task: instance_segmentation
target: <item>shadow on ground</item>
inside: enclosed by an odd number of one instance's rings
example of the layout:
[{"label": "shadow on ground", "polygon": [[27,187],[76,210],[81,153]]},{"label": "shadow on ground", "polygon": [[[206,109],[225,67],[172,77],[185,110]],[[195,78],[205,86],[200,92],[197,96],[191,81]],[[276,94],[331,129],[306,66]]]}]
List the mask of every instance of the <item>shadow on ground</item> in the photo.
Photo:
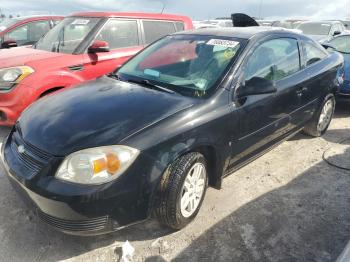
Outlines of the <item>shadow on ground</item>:
[{"label": "shadow on ground", "polygon": [[[346,245],[350,234],[350,193],[348,189],[350,185],[350,172],[332,168],[322,162],[317,164],[286,185],[276,190],[271,191],[237,210],[206,231],[174,259],[174,261],[288,261],[335,261]],[[350,155],[350,149],[344,154]]]}]

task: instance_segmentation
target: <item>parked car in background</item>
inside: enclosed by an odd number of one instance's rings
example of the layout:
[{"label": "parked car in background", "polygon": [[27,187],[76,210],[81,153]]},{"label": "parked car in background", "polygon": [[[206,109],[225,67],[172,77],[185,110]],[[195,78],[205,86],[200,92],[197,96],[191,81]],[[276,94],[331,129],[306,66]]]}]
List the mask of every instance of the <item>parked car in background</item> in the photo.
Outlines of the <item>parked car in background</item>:
[{"label": "parked car in background", "polygon": [[293,22],[289,21],[277,21],[261,20],[257,20],[258,24],[261,26],[271,27],[281,29],[286,29],[290,30],[295,33],[303,33],[299,30],[294,28],[296,27],[293,26]]},{"label": "parked car in background", "polygon": [[264,27],[204,29],[174,34],[159,40],[131,59],[115,73],[40,100],[27,109],[13,128],[2,149],[2,153],[9,180],[34,203],[41,218],[49,224],[65,233],[88,235],[110,232],[147,219],[153,213],[161,223],[175,229],[182,229],[195,218],[201,206],[208,184],[219,189],[223,178],[265,152],[303,129],[308,135],[319,136],[325,133],[331,121],[335,105],[334,95],[339,85],[338,72],[343,64],[343,57],[335,52],[329,53],[317,43],[304,35]]},{"label": "parked car in background", "polygon": [[9,48],[18,46],[31,45],[35,43],[52,28],[65,17],[59,16],[26,16],[24,17],[18,17],[4,20],[0,22],[0,48]]},{"label": "parked car in background", "polygon": [[194,22],[194,27],[195,29],[206,28],[212,28],[229,27],[233,27],[233,23],[232,20],[226,19],[214,19],[212,20],[208,20],[198,21]]},{"label": "parked car in background", "polygon": [[206,21],[210,24],[215,25],[219,27],[233,27],[233,23],[231,19],[214,19],[212,20],[211,20]]},{"label": "parked car in background", "polygon": [[193,28],[192,21],[187,17],[183,16],[160,14],[132,13],[101,13],[79,13],[66,18],[50,31],[31,48],[19,48],[0,51],[0,125],[13,125],[23,110],[33,102],[44,96],[64,88],[89,80],[95,79],[114,70],[147,45],[164,36],[173,33]]},{"label": "parked car in background", "polygon": [[256,20],[259,25],[262,26],[273,26],[274,23],[279,22],[276,20]]},{"label": "parked car in background", "polygon": [[298,25],[297,29],[301,30],[305,35],[307,35],[313,39],[322,43],[328,41],[333,37],[337,35],[343,34],[345,32],[345,28],[343,24],[341,22],[337,21],[308,21],[302,23]]},{"label": "parked car in background", "polygon": [[340,87],[339,93],[337,98],[339,101],[344,100],[348,102],[350,101],[350,34],[346,34],[348,35],[342,35],[334,37],[334,38],[327,43],[333,49],[334,49],[339,52],[343,55],[345,61],[344,68],[344,80]]},{"label": "parked car in background", "polygon": [[219,26],[208,23],[205,21],[193,21],[193,25],[195,29],[211,28],[218,28]]}]

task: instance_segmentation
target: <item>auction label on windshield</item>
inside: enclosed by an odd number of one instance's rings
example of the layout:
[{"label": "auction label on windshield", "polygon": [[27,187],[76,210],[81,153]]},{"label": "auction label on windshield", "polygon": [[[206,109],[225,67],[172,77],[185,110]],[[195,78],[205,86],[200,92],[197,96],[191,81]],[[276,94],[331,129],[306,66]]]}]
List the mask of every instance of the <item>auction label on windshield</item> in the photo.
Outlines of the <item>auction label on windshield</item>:
[{"label": "auction label on windshield", "polygon": [[220,46],[233,48],[237,46],[240,43],[236,41],[227,40],[217,39],[212,39],[208,41],[207,44],[208,45]]},{"label": "auction label on windshield", "polygon": [[77,19],[73,21],[72,24],[73,25],[87,25],[90,21],[91,20],[83,19]]}]

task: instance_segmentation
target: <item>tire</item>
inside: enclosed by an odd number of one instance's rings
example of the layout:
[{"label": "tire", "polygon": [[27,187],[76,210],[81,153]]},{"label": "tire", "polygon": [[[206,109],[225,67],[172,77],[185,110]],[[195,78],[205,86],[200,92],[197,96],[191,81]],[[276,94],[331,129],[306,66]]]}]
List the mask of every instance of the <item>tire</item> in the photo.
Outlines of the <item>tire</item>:
[{"label": "tire", "polygon": [[[161,180],[159,188],[159,198],[156,205],[154,214],[160,223],[174,229],[178,230],[183,228],[191,222],[197,215],[202,204],[208,185],[207,165],[205,159],[202,154],[195,152],[189,153],[181,157],[168,167]],[[195,184],[190,184],[196,180],[188,180],[194,178],[196,170],[200,173],[197,177],[204,178],[197,181],[198,182],[193,188],[188,191],[188,185],[193,185]],[[193,199],[193,202],[189,201],[186,210],[186,204],[188,199]],[[190,203],[196,203],[193,209]],[[202,187],[201,197],[199,197],[199,192]]]},{"label": "tire", "polygon": [[[308,135],[315,137],[319,137],[323,135],[327,130],[331,122],[333,115],[334,115],[335,105],[336,104],[335,97],[333,94],[329,94],[325,99],[322,105],[318,111],[316,111],[312,119],[305,127],[303,131]],[[321,120],[325,121],[323,122],[325,123],[321,123]]]}]

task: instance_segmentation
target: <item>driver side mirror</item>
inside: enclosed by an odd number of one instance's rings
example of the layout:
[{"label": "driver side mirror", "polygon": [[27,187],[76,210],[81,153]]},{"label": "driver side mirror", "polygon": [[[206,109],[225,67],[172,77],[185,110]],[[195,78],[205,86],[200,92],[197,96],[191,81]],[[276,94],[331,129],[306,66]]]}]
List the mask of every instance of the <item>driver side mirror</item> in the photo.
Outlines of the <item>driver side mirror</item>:
[{"label": "driver side mirror", "polygon": [[95,40],[88,49],[88,53],[95,53],[108,52],[110,51],[109,44],[107,42],[103,41]]},{"label": "driver side mirror", "polygon": [[16,47],[18,46],[16,41],[11,39],[9,40],[4,41],[1,45],[1,48],[7,49],[11,48]]},{"label": "driver side mirror", "polygon": [[336,36],[341,34],[341,32],[339,31],[335,31],[333,34],[333,36]]},{"label": "driver side mirror", "polygon": [[274,81],[259,77],[253,77],[238,88],[236,95],[237,98],[242,98],[253,95],[265,94],[269,94],[277,92],[277,89]]}]

